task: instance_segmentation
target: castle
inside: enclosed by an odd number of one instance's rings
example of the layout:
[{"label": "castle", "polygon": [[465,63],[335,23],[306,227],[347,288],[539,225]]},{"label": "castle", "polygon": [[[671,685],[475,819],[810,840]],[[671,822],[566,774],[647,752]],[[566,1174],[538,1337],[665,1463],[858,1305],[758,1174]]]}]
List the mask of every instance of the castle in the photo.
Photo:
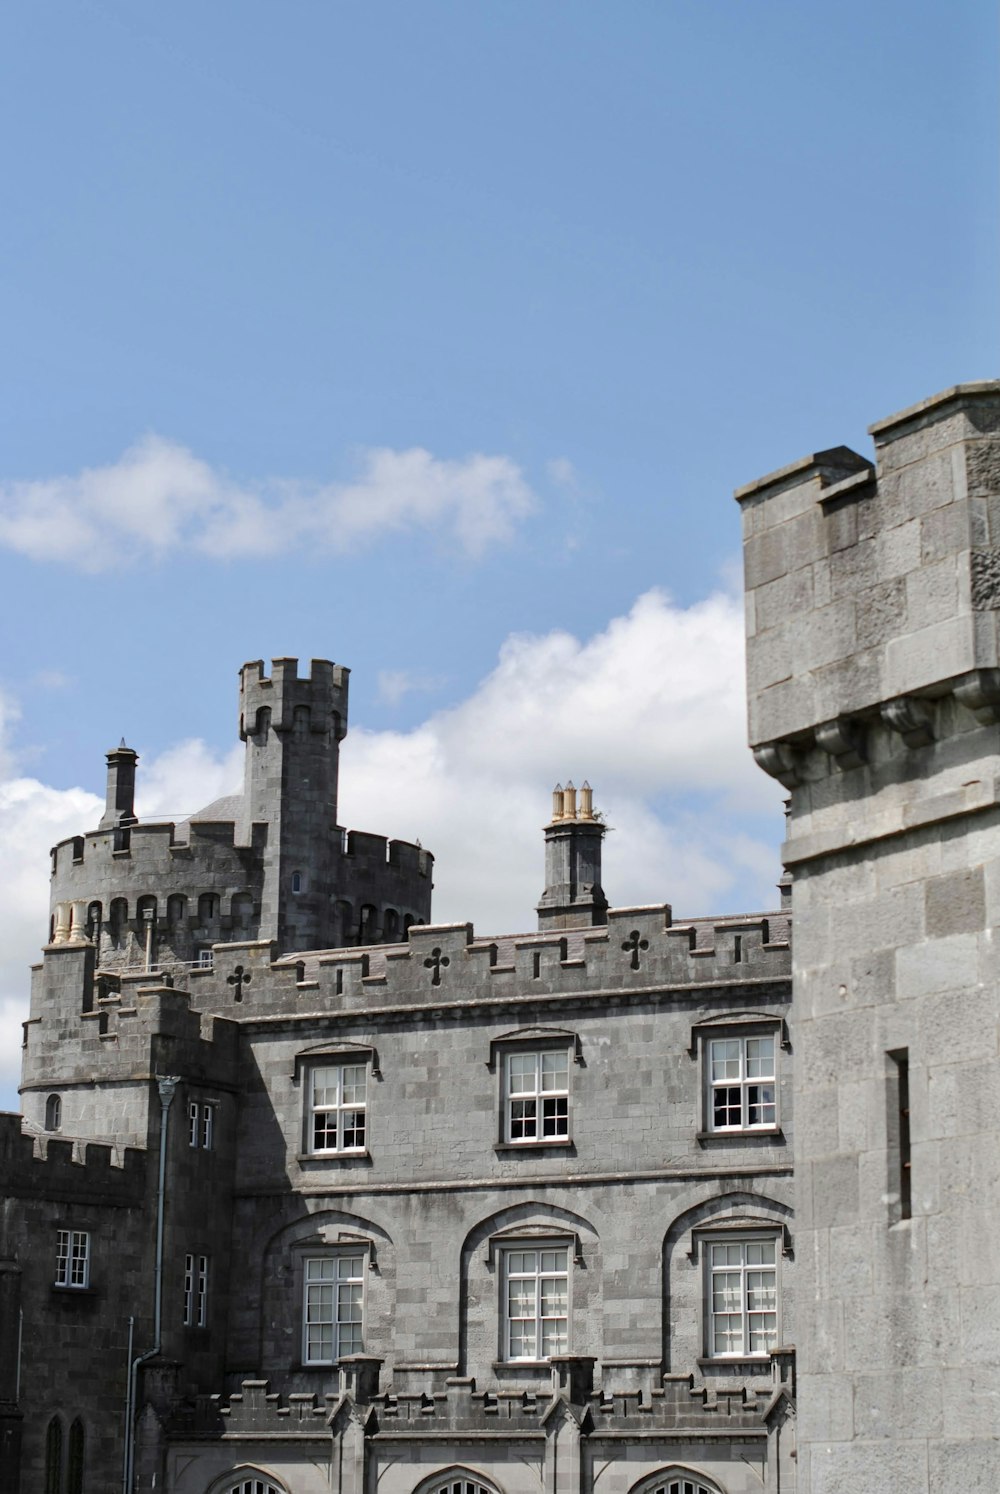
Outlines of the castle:
[{"label": "castle", "polygon": [[772,1494],[996,1488],[997,1152],[991,1103],[999,1067],[994,941],[1000,880],[996,721],[1000,706],[1000,384],[962,386],[874,428],[877,465],[841,446],[743,488],[751,747],[792,796],[784,859],[794,878],[794,962],[787,877],[777,909],[744,917],[675,919],[669,905],[610,908],[601,881],[602,822],[588,789],[557,788],[544,834],[544,876],[535,929],[516,936],[430,923],[431,857],[419,848],[336,827],[337,755],[347,723],[347,672],[320,660],[303,679],[294,660],[244,666],[240,683],[245,790],[178,825],[142,825],[133,814],[135,755],[123,746],[108,755],[108,804],[99,826],[55,847],[49,941],[34,975],[23,1057],[23,1116],[0,1116],[0,1485],[15,1494],[127,1491],[207,1494]]}]

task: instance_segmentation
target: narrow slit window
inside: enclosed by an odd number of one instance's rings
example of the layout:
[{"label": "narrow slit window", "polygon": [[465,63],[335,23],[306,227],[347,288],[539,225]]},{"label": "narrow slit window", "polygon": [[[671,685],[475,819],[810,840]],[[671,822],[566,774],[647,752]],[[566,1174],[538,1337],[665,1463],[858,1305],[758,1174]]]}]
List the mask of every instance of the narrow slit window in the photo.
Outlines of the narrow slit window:
[{"label": "narrow slit window", "polygon": [[912,1218],[912,1187],[911,1140],[908,1049],[899,1049],[888,1054],[889,1064],[887,1105],[889,1166],[890,1223],[895,1223]]}]

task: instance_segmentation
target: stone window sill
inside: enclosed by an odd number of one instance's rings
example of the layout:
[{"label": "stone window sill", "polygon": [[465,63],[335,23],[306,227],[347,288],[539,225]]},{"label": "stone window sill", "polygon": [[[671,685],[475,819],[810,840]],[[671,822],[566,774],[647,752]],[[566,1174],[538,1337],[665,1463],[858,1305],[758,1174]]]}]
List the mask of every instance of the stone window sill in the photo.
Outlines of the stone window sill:
[{"label": "stone window sill", "polygon": [[517,1142],[499,1142],[494,1145],[494,1151],[499,1154],[506,1155],[522,1153],[535,1153],[539,1151],[576,1149],[572,1138],[544,1138],[536,1140]]},{"label": "stone window sill", "polygon": [[302,1167],[315,1167],[340,1166],[354,1164],[368,1166],[372,1165],[372,1156],[366,1149],[356,1151],[311,1153],[298,1153],[296,1159]]},{"label": "stone window sill", "polygon": [[776,1138],[784,1139],[783,1130],[779,1125],[772,1127],[757,1127],[741,1129],[712,1131],[700,1131],[696,1133],[696,1140],[701,1144],[722,1144],[740,1142],[755,1138],[764,1138],[772,1140]]}]

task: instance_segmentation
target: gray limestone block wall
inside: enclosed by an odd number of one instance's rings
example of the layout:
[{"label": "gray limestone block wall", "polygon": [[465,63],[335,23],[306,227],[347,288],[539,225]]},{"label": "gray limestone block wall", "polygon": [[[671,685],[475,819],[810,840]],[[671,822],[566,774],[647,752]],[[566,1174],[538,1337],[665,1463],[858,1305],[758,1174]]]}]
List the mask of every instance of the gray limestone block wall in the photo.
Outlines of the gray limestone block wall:
[{"label": "gray limestone block wall", "polygon": [[[743,515],[747,613],[747,654],[751,746],[797,742],[845,716],[877,714],[890,703],[940,694],[945,684],[998,666],[997,623],[1000,594],[993,581],[1000,538],[1000,384],[963,385],[873,427],[876,463],[842,447],[807,458],[738,491]],[[900,731],[906,714],[897,710]]]},{"label": "gray limestone block wall", "polygon": [[996,943],[1000,909],[1000,803],[996,635],[998,598],[991,582],[1000,498],[1000,384],[961,386],[873,427],[877,463],[827,452],[741,491],[747,559],[750,734],[758,761],[791,790],[789,834],[782,856],[794,875],[794,969],[800,1481],[813,1494],[863,1487],[884,1493],[996,1487],[995,1403],[1000,1391],[995,1351],[1000,1284],[995,1238],[1000,1209],[995,1116],[1000,1077]]}]

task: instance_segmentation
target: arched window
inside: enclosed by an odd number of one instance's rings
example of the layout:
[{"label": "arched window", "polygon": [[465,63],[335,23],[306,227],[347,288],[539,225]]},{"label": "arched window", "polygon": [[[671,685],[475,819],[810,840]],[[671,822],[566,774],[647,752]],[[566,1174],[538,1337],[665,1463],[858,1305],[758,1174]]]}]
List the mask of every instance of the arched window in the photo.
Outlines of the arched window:
[{"label": "arched window", "polygon": [[145,895],[138,899],[136,914],[138,920],[142,923],[155,921],[157,910],[157,900],[155,895]]},{"label": "arched window", "polygon": [[45,1442],[45,1475],[44,1494],[60,1494],[61,1487],[62,1459],[62,1427],[58,1418],[53,1416],[48,1425]]},{"label": "arched window", "polygon": [[99,941],[102,921],[102,904],[98,900],[89,904],[87,912],[86,932],[88,937],[95,943]]},{"label": "arched window", "polygon": [[366,904],[361,907],[359,929],[359,945],[375,943],[376,935],[376,929],[377,911],[374,905]]},{"label": "arched window", "polygon": [[211,893],[205,893],[198,897],[198,917],[199,925],[207,925],[216,918],[217,914],[218,901],[215,895]]},{"label": "arched window", "polygon": [[85,1431],[81,1421],[78,1417],[71,1425],[68,1440],[67,1479],[67,1494],[83,1494],[84,1482]]},{"label": "arched window", "polygon": [[181,923],[186,915],[187,900],[183,895],[175,894],[168,897],[167,904],[167,920],[169,924],[175,927]]},{"label": "arched window", "polygon": [[449,1469],[443,1479],[440,1475],[420,1486],[419,1494],[498,1494],[493,1485],[484,1483],[481,1478],[471,1470],[462,1468]]},{"label": "arched window", "polygon": [[399,913],[394,908],[386,908],[384,914],[384,940],[388,943],[396,942],[399,937],[399,928],[400,924]]},{"label": "arched window", "polygon": [[720,1494],[715,1483],[709,1483],[692,1470],[674,1467],[645,1480],[631,1494]]},{"label": "arched window", "polygon": [[62,1104],[61,1097],[57,1094],[50,1094],[46,1100],[45,1115],[45,1127],[46,1131],[54,1132],[60,1130],[62,1115]]},{"label": "arched window", "polygon": [[109,917],[110,928],[112,936],[116,941],[120,940],[126,927],[128,916],[128,904],[126,898],[114,898],[110,904]]},{"label": "arched window", "polygon": [[254,1476],[254,1477],[245,1478],[227,1487],[223,1494],[283,1494],[282,1490],[268,1479]]},{"label": "arched window", "polygon": [[298,871],[292,872],[291,885],[291,890],[293,894],[299,894],[302,890],[302,874]]},{"label": "arched window", "polygon": [[304,735],[309,731],[311,714],[309,706],[300,705],[294,707],[293,714],[293,733],[296,735]]}]

